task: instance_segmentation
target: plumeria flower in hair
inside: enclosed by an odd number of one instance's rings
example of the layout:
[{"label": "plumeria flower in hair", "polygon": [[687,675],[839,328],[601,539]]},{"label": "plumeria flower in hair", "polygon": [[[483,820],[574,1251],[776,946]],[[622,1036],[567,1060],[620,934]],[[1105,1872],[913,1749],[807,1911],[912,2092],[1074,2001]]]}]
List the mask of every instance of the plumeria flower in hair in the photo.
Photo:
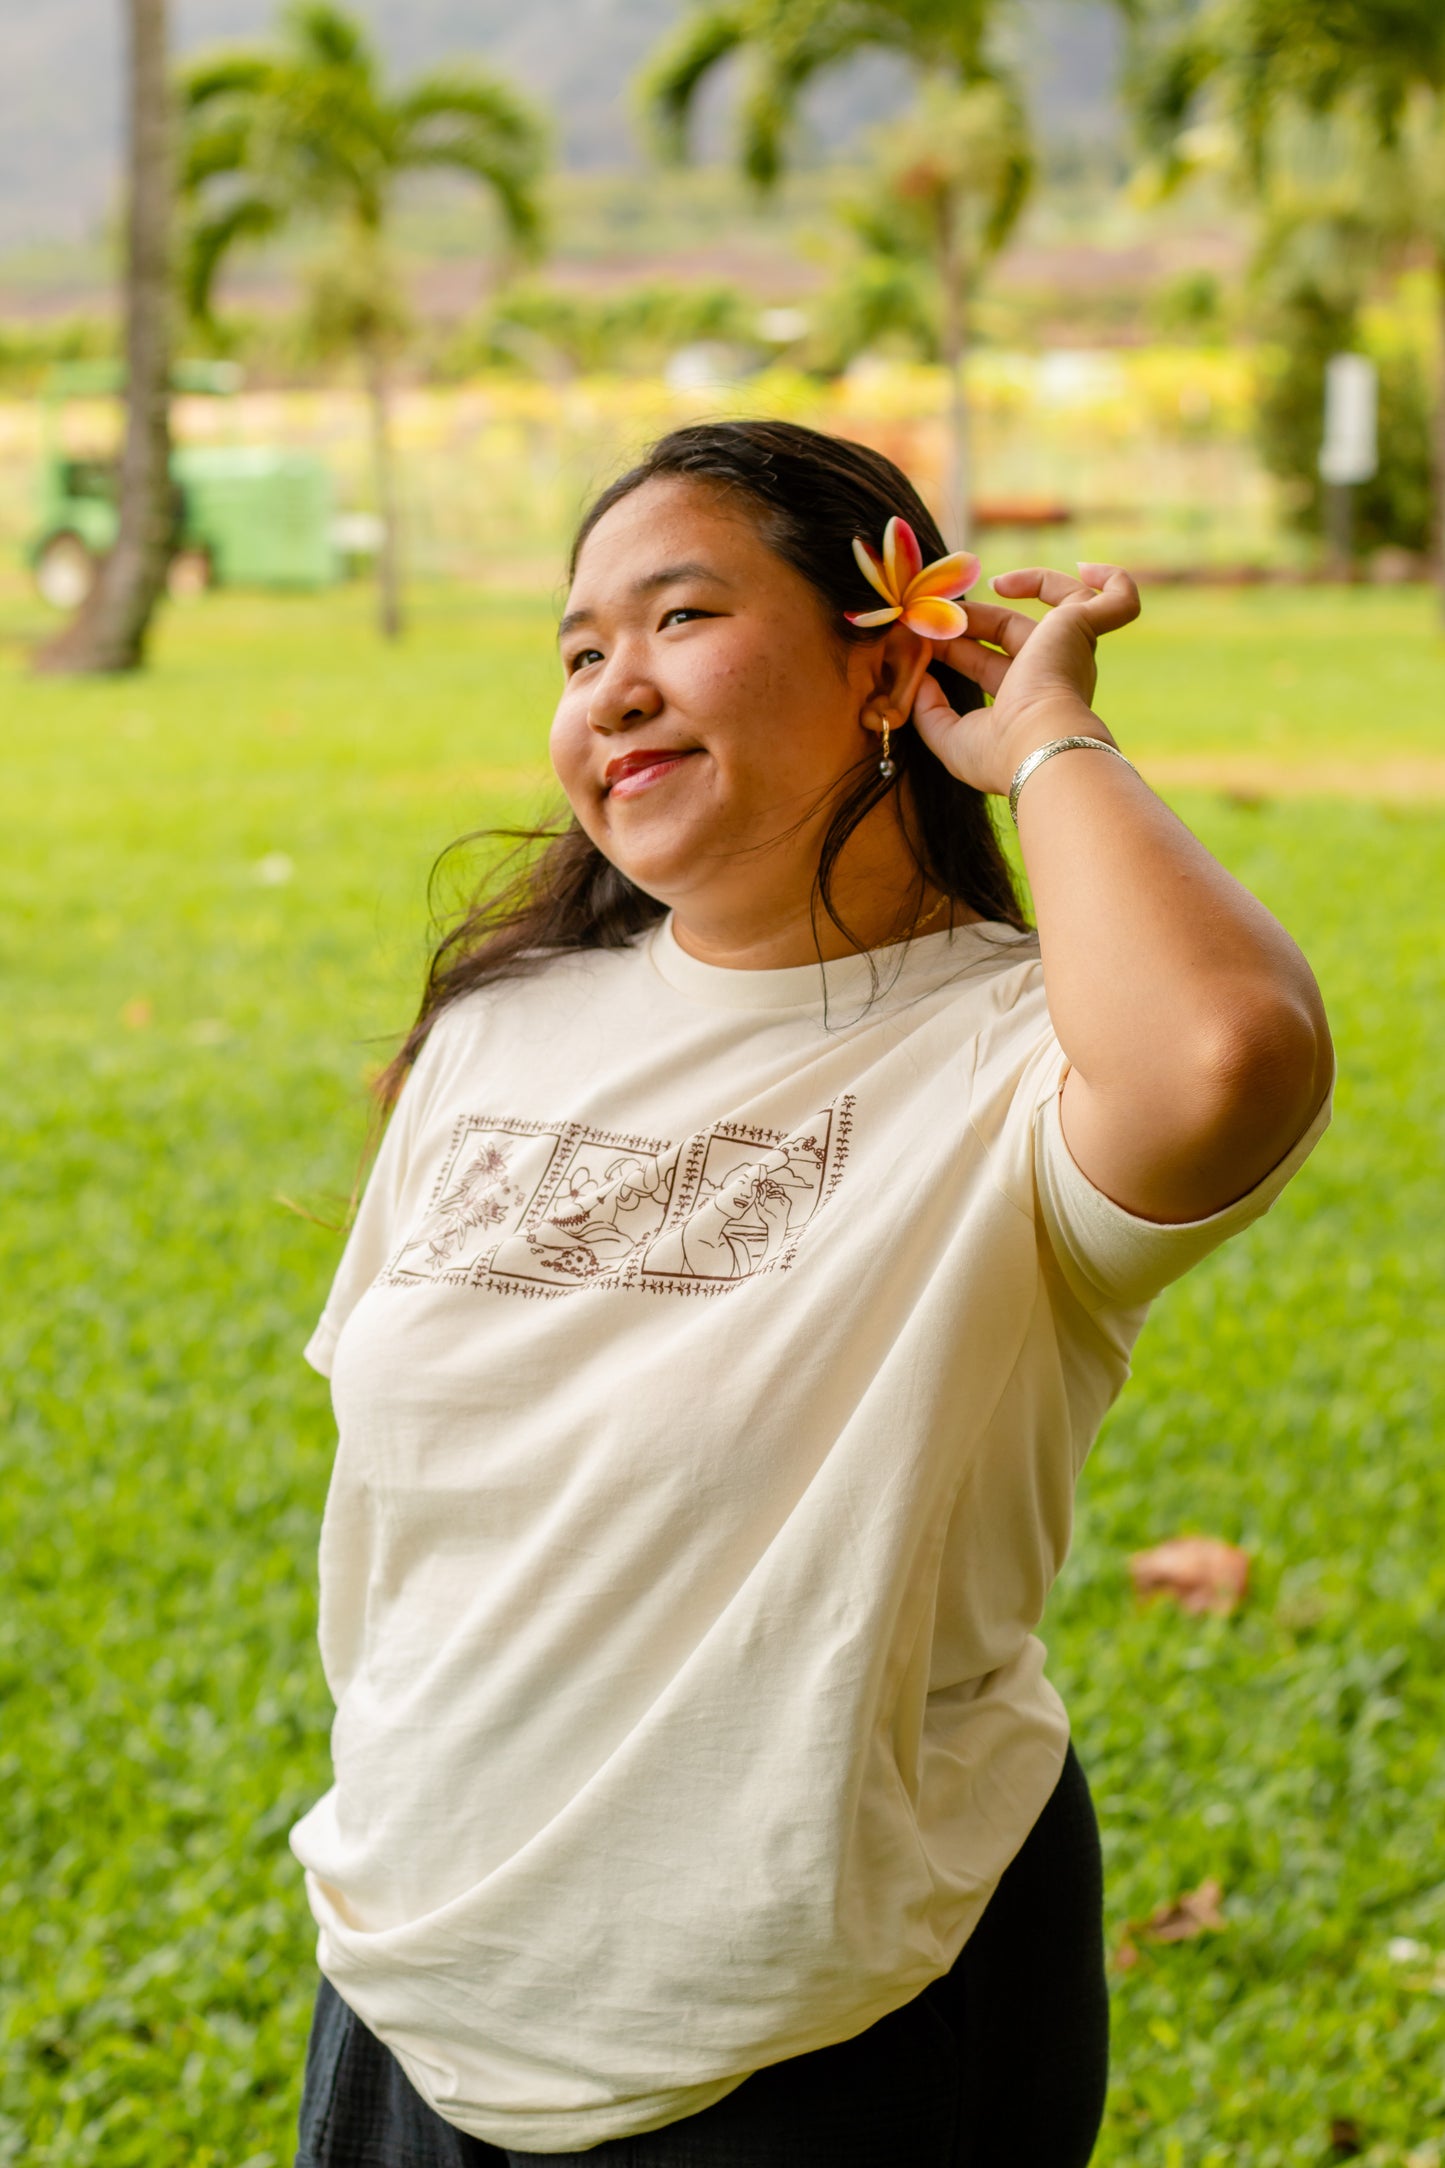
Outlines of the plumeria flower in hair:
[{"label": "plumeria flower in hair", "polygon": [[924,567],[917,537],[908,522],[897,516],[890,518],[884,531],[882,555],[860,536],[853,539],[853,553],[862,573],[889,606],[864,612],[844,612],[848,622],[863,628],[880,627],[899,619],[911,630],[930,641],[950,640],[967,630],[967,612],[953,599],[967,590],[978,578],[981,563],[973,553],[957,550]]}]

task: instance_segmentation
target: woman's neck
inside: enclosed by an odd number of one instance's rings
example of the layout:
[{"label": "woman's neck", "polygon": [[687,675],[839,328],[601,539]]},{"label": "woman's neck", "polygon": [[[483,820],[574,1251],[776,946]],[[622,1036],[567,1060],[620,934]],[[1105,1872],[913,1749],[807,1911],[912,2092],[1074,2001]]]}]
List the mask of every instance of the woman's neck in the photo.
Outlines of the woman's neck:
[{"label": "woman's neck", "polygon": [[717,912],[687,898],[674,909],[673,934],[681,948],[699,961],[718,967],[741,970],[785,969],[822,960],[832,961],[974,920],[980,915],[917,876],[906,891],[834,898],[842,928],[819,907],[815,926],[807,894],[788,905],[777,902],[772,908]]},{"label": "woman's neck", "polygon": [[981,915],[945,893],[921,874],[909,838],[912,803],[899,797],[872,806],[847,837],[830,870],[829,889],[838,925],[816,897],[816,873],[823,836],[822,826],[788,837],[786,850],[753,856],[742,871],[741,861],[715,861],[704,881],[673,899],[673,932],[681,949],[701,962],[734,970],[784,969],[847,957],[975,920]]}]

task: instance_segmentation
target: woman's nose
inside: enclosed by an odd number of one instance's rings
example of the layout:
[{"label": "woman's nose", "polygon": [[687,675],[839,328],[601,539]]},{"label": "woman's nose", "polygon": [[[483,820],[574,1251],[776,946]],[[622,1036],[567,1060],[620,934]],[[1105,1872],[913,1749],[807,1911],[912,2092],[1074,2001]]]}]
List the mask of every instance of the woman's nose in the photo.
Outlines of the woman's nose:
[{"label": "woman's nose", "polygon": [[589,728],[604,734],[626,728],[635,723],[648,720],[660,712],[663,698],[649,678],[618,656],[614,666],[605,670],[594,685],[587,712]]}]

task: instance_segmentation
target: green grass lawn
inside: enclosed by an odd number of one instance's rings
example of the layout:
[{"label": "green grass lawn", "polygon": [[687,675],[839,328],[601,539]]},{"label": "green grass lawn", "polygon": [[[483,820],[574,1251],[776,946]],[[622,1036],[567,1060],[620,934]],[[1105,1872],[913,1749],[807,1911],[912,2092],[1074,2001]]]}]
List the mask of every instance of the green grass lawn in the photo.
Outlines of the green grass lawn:
[{"label": "green grass lawn", "polygon": [[[314,1549],[333,1436],[325,1387],[299,1361],[339,1240],[275,1202],[343,1198],[363,1139],[362,1076],[411,1012],[423,950],[425,874],[456,832],[534,807],[553,680],[545,603],[430,594],[404,651],[379,652],[360,595],[289,604],[220,597],[171,618],[148,677],[106,684],[30,683],[19,671],[29,607],[0,595],[4,691],[0,922],[9,1059],[0,1150],[3,1605],[0,2158],[49,2168],[272,2168],[288,2162],[313,1973],[308,1918],[284,1833],[326,1782],[328,1706],[314,1651]],[[1114,2090],[1100,2162],[1150,2168],[1306,2168],[1341,2157],[1330,2124],[1357,2124],[1366,2161],[1438,2168],[1445,2136],[1445,1514],[1440,1470],[1442,1214],[1438,1179],[1445,1027],[1438,968],[1445,805],[1381,806],[1360,802],[1181,800],[1186,816],[1305,941],[1329,999],[1342,1062],[1336,1128],[1273,1215],[1161,1300],[1083,1483],[1077,1543],[1047,1626],[1052,1664],[1098,1792],[1110,1870],[1111,1935],[1212,1875],[1224,1886],[1222,1932],[1144,1953],[1117,1981]],[[1101,703],[1130,747],[1158,750],[1445,753],[1445,652],[1422,594],[1169,595],[1107,670]],[[1187,1528],[1242,1542],[1255,1560],[1251,1599],[1228,1621],[1135,1605],[1127,1553]]]}]

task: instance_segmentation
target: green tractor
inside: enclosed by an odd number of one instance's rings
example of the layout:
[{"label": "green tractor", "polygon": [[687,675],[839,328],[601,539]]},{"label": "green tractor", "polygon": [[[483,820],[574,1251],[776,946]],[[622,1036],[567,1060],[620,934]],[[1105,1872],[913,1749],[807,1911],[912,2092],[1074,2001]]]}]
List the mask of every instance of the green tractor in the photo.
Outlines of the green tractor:
[{"label": "green tractor", "polygon": [[[173,593],[194,593],[214,584],[316,590],[346,577],[349,558],[373,546],[365,516],[337,517],[331,473],[314,454],[269,447],[217,445],[178,447],[171,458],[176,504],[175,543],[168,577]],[[75,364],[54,368],[42,389],[42,460],[37,524],[26,548],[39,593],[56,608],[73,609],[84,599],[117,532],[118,461],[112,455],[73,455],[64,448],[63,412],[69,400],[118,394],[123,374],[115,364]],[[224,395],[239,389],[241,372],[232,364],[181,363],[172,376],[176,392]]]}]

